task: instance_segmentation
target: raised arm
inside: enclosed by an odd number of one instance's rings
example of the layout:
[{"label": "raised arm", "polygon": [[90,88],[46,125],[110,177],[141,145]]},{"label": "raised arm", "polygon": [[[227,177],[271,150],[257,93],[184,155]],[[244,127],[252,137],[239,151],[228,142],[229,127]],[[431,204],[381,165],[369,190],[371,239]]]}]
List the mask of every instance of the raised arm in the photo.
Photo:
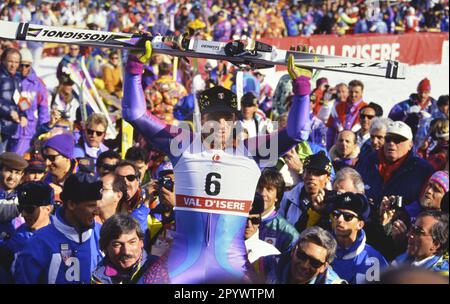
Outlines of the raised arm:
[{"label": "raised arm", "polygon": [[158,149],[166,154],[170,158],[174,165],[178,159],[179,155],[178,150],[170,149],[174,139],[183,140],[191,142],[192,138],[191,132],[165,123],[147,111],[146,103],[141,82],[141,77],[143,70],[144,62],[150,58],[151,54],[151,42],[146,43],[146,55],[139,57],[130,53],[127,61],[124,82],[124,96],[122,100],[122,114],[124,119],[131,124],[153,145]]},{"label": "raised arm", "polygon": [[[257,162],[261,163],[262,160],[267,159],[267,153],[261,153],[261,151],[267,152],[268,146],[266,141],[270,140],[271,146],[270,152],[275,153],[276,158],[284,154],[301,141],[307,140],[310,132],[310,118],[309,120],[311,84],[310,86],[311,71],[295,67],[292,55],[289,59],[288,71],[293,81],[293,89],[294,95],[292,105],[289,112],[288,117],[287,127],[281,131],[277,131],[267,136],[260,136],[248,139],[244,143],[249,151],[254,157]],[[275,159],[272,154],[270,159]]]}]

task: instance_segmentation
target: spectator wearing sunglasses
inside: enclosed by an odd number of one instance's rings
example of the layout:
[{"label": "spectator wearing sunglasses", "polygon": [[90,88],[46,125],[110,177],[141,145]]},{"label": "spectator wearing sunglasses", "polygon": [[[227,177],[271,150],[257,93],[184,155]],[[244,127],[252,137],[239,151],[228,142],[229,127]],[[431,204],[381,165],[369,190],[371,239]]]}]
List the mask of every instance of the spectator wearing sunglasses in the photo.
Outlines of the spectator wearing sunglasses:
[{"label": "spectator wearing sunglasses", "polygon": [[78,159],[81,158],[92,158],[95,162],[99,155],[109,149],[105,146],[103,142],[104,142],[108,125],[107,119],[103,114],[97,113],[92,113],[88,118],[86,122],[86,126],[84,130],[83,135],[80,139],[79,143],[75,146],[74,153],[74,157]]},{"label": "spectator wearing sunglasses", "polygon": [[17,199],[17,193],[16,188],[20,183],[28,163],[20,156],[12,152],[6,152],[0,155],[0,242],[4,239],[8,238],[11,235],[15,228],[12,223],[12,220],[19,215],[17,207],[18,202]]},{"label": "spectator wearing sunglasses", "polygon": [[43,180],[50,185],[55,191],[55,201],[61,202],[60,195],[63,189],[63,185],[69,176],[78,171],[78,166],[77,162],[74,158],[74,141],[72,135],[68,133],[64,133],[53,136],[46,141],[43,146],[42,155],[45,161],[48,171]]},{"label": "spectator wearing sunglasses", "polygon": [[151,175],[148,169],[149,161],[149,153],[144,149],[140,147],[132,147],[127,150],[127,151],[125,155],[125,160],[131,161],[135,163],[138,168],[140,176],[140,180],[141,184],[147,184],[151,179]]},{"label": "spectator wearing sunglasses", "polygon": [[131,213],[143,203],[142,190],[140,186],[139,175],[139,171],[135,163],[127,160],[121,160],[117,165],[115,170],[115,174],[120,177],[124,179],[127,186],[127,199],[124,203],[119,206],[119,212]]},{"label": "spectator wearing sunglasses", "polygon": [[114,173],[115,170],[118,163],[120,162],[121,158],[120,154],[115,151],[111,150],[106,150],[108,151],[103,152],[98,156],[96,164],[96,171],[98,176],[101,177],[109,173]]},{"label": "spectator wearing sunglasses", "polygon": [[264,203],[264,209],[262,213],[262,222],[259,228],[259,238],[273,245],[283,254],[289,252],[296,243],[299,235],[296,229],[282,216],[276,210],[284,194],[284,188],[285,184],[282,176],[277,170],[265,169],[262,173],[257,186],[257,193],[262,196]]},{"label": "spectator wearing sunglasses", "polygon": [[330,266],[335,257],[337,245],[336,241],[331,233],[317,226],[313,226],[304,230],[300,235],[295,247],[291,250],[291,254],[280,261],[277,268],[277,284],[346,284],[347,282],[341,279],[337,273]]},{"label": "spectator wearing sunglasses", "polygon": [[100,178],[103,183],[103,194],[102,199],[99,203],[99,214],[96,218],[97,222],[102,224],[109,218],[116,214],[119,206],[121,202],[122,204],[127,198],[127,187],[124,179],[119,177],[112,172],[104,175]]},{"label": "spectator wearing sunglasses", "polygon": [[274,277],[277,261],[276,259],[281,253],[274,245],[267,242],[260,238],[260,231],[259,229],[262,223],[262,214],[264,211],[265,202],[263,197],[258,193],[256,193],[252,206],[252,208],[249,213],[245,230],[245,244],[249,260],[256,272],[257,278],[256,277],[258,283],[265,283],[270,278]]},{"label": "spectator wearing sunglasses", "polygon": [[392,123],[392,120],[388,118],[374,117],[371,122],[369,131],[370,137],[362,146],[359,156],[359,160],[365,157],[374,151],[378,151],[384,146],[386,133],[387,131],[388,125]]},{"label": "spectator wearing sunglasses", "polygon": [[429,210],[421,213],[418,217],[408,232],[408,245],[405,253],[397,257],[392,264],[396,266],[403,265],[409,265],[416,267],[427,269],[443,274],[448,278],[449,265],[448,256],[449,245],[448,241],[449,229],[449,215],[437,210]]},{"label": "spectator wearing sunglasses", "polygon": [[359,113],[359,118],[361,127],[356,133],[357,139],[357,143],[360,148],[370,139],[370,127],[374,118],[383,116],[383,110],[381,106],[375,103],[371,102],[362,108]]},{"label": "spectator wearing sunglasses", "polygon": [[5,251],[2,257],[2,265],[7,269],[11,269],[10,267],[17,253],[23,250],[26,243],[35,233],[38,230],[45,227],[51,223],[52,219],[51,214],[53,210],[54,198],[54,192],[52,188],[43,182],[35,182],[31,181],[20,185],[17,189],[18,203],[18,210],[26,222],[19,227],[18,227],[10,239],[5,242],[4,247]]},{"label": "spectator wearing sunglasses", "polygon": [[100,224],[94,222],[95,216],[99,214],[98,201],[102,199],[102,193],[103,183],[91,175],[83,173],[75,173],[68,178],[64,185],[64,189],[61,195],[64,204],[56,210],[52,223],[36,232],[32,239],[27,242],[23,250],[16,260],[15,264],[14,277],[15,282],[19,284],[89,284],[91,280],[91,274],[103,256],[99,246],[100,232]]},{"label": "spectator wearing sunglasses", "polygon": [[306,157],[304,163],[303,180],[305,181],[300,183],[290,191],[285,193],[281,202],[278,212],[292,225],[300,232],[309,227],[314,226],[319,226],[327,230],[331,230],[331,225],[327,208],[327,202],[336,192],[325,189],[331,177],[332,167],[331,162],[324,152],[322,151]]},{"label": "spectator wearing sunglasses", "polygon": [[37,127],[48,122],[49,121],[48,100],[48,96],[47,89],[41,78],[38,77],[32,67],[33,60],[29,49],[24,48],[20,50],[21,56],[19,71],[22,77],[22,89],[18,103],[19,108],[26,115],[27,124],[25,125],[19,124],[17,130],[8,143],[9,147],[8,151],[14,152],[20,155],[22,155],[27,152],[30,147],[31,140],[36,133]]},{"label": "spectator wearing sunglasses", "polygon": [[384,146],[379,151],[375,151],[359,161],[356,166],[356,170],[360,173],[366,185],[366,193],[367,197],[373,200],[376,209],[379,208],[381,201],[384,196],[398,195],[403,197],[403,204],[408,205],[419,199],[421,190],[433,172],[433,167],[426,161],[415,156],[412,150],[413,146],[413,136],[410,127],[401,121],[397,121],[388,125]]},{"label": "spectator wearing sunglasses", "polygon": [[370,213],[370,207],[367,198],[362,194],[347,192],[342,194],[338,194],[333,200],[331,209],[332,225],[333,230],[337,243],[336,257],[331,265],[337,274],[351,284],[358,284],[363,283],[367,280],[376,279],[382,268],[388,265],[384,257],[375,249],[366,243],[366,235],[363,229]]}]

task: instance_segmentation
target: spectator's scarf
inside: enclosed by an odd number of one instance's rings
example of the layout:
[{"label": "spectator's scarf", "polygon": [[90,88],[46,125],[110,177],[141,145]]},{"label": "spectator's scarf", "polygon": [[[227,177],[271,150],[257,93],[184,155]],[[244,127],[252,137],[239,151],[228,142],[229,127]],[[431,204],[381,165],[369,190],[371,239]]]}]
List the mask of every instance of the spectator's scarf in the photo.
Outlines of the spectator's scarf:
[{"label": "spectator's scarf", "polygon": [[403,157],[393,163],[389,163],[386,159],[384,155],[383,149],[378,150],[378,155],[379,163],[378,168],[380,176],[383,178],[384,183],[386,183],[390,180],[394,173],[396,171],[403,165],[407,158],[409,154],[408,152],[404,157]]}]

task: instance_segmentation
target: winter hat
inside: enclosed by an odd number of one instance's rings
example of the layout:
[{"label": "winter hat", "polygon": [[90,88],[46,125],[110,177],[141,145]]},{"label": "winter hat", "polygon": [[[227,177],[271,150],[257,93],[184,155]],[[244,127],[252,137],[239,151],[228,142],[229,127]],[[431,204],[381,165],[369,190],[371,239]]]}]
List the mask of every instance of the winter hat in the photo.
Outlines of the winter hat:
[{"label": "winter hat", "polygon": [[74,202],[80,202],[87,201],[98,200],[102,199],[103,182],[96,177],[92,175],[83,172],[79,172],[72,175],[65,181],[63,189],[60,196],[64,202],[70,200]]},{"label": "winter hat", "polygon": [[29,49],[27,48],[24,48],[20,49],[21,58],[21,62],[23,62],[32,63],[33,61],[32,55]]},{"label": "winter hat", "polygon": [[332,165],[330,160],[326,155],[324,151],[319,151],[318,153],[311,155],[307,156],[304,162],[304,168],[306,169],[319,171],[324,173],[330,175],[332,170]]},{"label": "winter hat", "polygon": [[370,207],[369,202],[365,195],[357,193],[348,192],[337,195],[331,199],[332,203],[332,211],[339,209],[349,210],[355,212],[361,220],[368,220],[370,213]]},{"label": "winter hat", "polygon": [[423,78],[419,83],[417,89],[417,91],[421,93],[422,92],[428,91],[429,93],[431,90],[431,84],[429,79],[427,78]]},{"label": "winter hat", "polygon": [[156,174],[158,177],[159,178],[163,177],[164,175],[173,173],[173,166],[171,162],[169,161],[163,161],[159,167],[158,168]]},{"label": "winter hat", "polygon": [[72,159],[74,154],[74,140],[72,135],[67,133],[62,133],[64,134],[59,134],[50,138],[45,142],[44,147],[45,148],[51,148],[55,150],[61,154],[63,156],[67,158]]},{"label": "winter hat", "polygon": [[430,177],[429,182],[434,182],[441,186],[444,190],[444,192],[447,192],[449,189],[449,174],[445,171],[437,171]]},{"label": "winter hat", "polygon": [[45,173],[46,169],[46,165],[45,165],[44,161],[41,160],[36,158],[33,158],[28,161],[28,166],[25,170],[26,173]]},{"label": "winter hat", "polygon": [[29,205],[40,206],[54,205],[54,189],[46,183],[41,181],[37,182],[32,180],[31,182],[27,182],[22,184],[17,187],[17,193],[19,206]]}]

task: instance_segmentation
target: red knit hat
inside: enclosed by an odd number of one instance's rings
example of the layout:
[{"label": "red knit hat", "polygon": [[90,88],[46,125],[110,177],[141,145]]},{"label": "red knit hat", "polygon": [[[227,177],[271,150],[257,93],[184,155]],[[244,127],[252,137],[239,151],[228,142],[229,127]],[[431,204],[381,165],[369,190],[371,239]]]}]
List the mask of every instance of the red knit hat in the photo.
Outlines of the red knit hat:
[{"label": "red knit hat", "polygon": [[423,92],[427,91],[430,92],[431,90],[431,84],[429,79],[427,78],[423,78],[419,83],[417,89],[418,92]]}]

